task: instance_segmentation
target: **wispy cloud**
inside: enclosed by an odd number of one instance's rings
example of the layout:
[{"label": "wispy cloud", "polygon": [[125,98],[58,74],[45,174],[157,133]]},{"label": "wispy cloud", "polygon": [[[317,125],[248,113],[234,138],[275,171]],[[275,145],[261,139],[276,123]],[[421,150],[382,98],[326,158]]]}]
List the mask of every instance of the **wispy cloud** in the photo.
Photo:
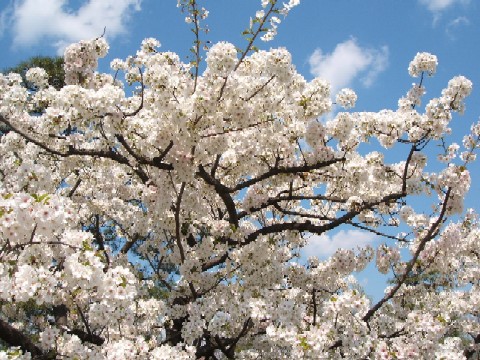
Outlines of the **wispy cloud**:
[{"label": "wispy cloud", "polygon": [[302,257],[316,256],[320,258],[325,258],[333,254],[338,248],[349,249],[355,249],[359,247],[365,247],[365,246],[373,243],[378,237],[373,234],[368,232],[357,230],[342,230],[331,236],[328,236],[324,234],[320,235],[313,235],[308,239],[308,243],[301,251]]},{"label": "wispy cloud", "polygon": [[433,17],[433,26],[435,26],[441,17],[444,12],[455,5],[468,5],[470,2],[470,0],[418,0],[420,4],[424,6],[432,13]]},{"label": "wispy cloud", "polygon": [[321,49],[317,48],[309,58],[310,71],[314,76],[323,78],[329,81],[332,87],[332,93],[335,93],[342,88],[350,86],[357,77],[361,76],[360,80],[363,86],[367,87],[371,86],[381,72],[385,70],[388,64],[388,47],[384,46],[380,48],[372,48],[362,47],[358,45],[356,39],[350,39],[344,42],[339,43],[331,53],[324,53]]},{"label": "wispy cloud", "polygon": [[429,11],[433,13],[439,13],[456,4],[466,4],[470,2],[470,0],[419,0],[420,4],[426,6]]},{"label": "wispy cloud", "polygon": [[447,35],[451,38],[449,39],[455,40],[455,32],[458,28],[462,26],[466,26],[470,25],[470,21],[464,16],[459,16],[453,20],[448,23],[445,30]]},{"label": "wispy cloud", "polygon": [[4,36],[6,30],[12,16],[13,8],[14,7],[10,4],[9,6],[8,4],[4,10],[0,12],[0,37]]},{"label": "wispy cloud", "polygon": [[0,15],[0,19],[3,19],[3,24],[6,28],[5,20],[8,14],[9,22],[8,26],[13,33],[13,45],[20,47],[30,46],[46,40],[61,53],[67,44],[81,40],[93,38],[101,35],[106,27],[108,37],[112,38],[126,32],[126,22],[132,12],[140,10],[141,0],[84,0],[78,10],[73,11],[68,8],[69,0],[14,0]]}]

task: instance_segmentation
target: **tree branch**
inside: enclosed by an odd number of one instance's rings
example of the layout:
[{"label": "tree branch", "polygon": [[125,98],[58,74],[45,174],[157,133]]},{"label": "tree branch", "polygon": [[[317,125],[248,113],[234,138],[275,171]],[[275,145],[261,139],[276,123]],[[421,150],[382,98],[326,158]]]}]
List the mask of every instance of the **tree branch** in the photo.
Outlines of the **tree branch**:
[{"label": "tree branch", "polygon": [[272,75],[266,82],[257,89],[249,96],[245,99],[241,99],[243,100],[246,102],[247,102],[260,93],[275,77],[275,75]]},{"label": "tree branch", "polygon": [[444,218],[447,208],[448,201],[451,193],[451,188],[448,188],[445,198],[443,202],[442,207],[440,214],[438,218],[435,222],[430,228],[421,241],[413,257],[408,263],[402,276],[399,280],[395,287],[379,301],[367,312],[363,318],[363,321],[368,322],[370,319],[382,306],[385,303],[395,296],[395,295],[408,278],[410,273],[415,265],[418,258],[421,253],[425,247],[427,242],[431,240],[438,232],[440,226],[444,220]]},{"label": "tree branch", "polygon": [[[25,133],[14,126],[0,114],[0,121],[11,127],[12,131],[13,131],[21,136],[28,142],[35,144],[48,153],[61,157],[80,156],[88,156],[109,159],[121,164],[126,165],[133,169],[143,182],[147,182],[149,179],[143,170],[132,165],[128,159],[119,153],[112,150],[78,149],[71,145],[68,146],[68,151],[64,152],[54,149],[35,139]],[[130,153],[129,150],[128,143],[125,147],[126,142],[121,142],[127,151],[136,159],[139,164],[147,164],[163,170],[173,170],[173,165],[171,164],[161,162],[162,159],[151,160],[134,153]],[[122,135],[117,135],[117,140],[123,139],[124,140]],[[168,151],[171,147],[169,144]]]},{"label": "tree branch", "polygon": [[237,227],[238,227],[239,223],[237,212],[234,201],[230,195],[229,189],[218,180],[212,176],[204,169],[202,165],[200,165],[197,174],[208,184],[214,187],[215,190],[220,197],[223,201],[229,215],[229,221]]},{"label": "tree branch", "polygon": [[258,176],[238,184],[232,188],[226,188],[232,193],[241,190],[273,176],[283,174],[293,174],[312,171],[313,170],[317,170],[331,165],[336,163],[345,161],[344,157],[340,158],[336,158],[331,160],[318,162],[314,164],[310,165],[306,165],[286,167],[274,167],[268,171]]},{"label": "tree branch", "polygon": [[405,193],[395,193],[383,197],[379,200],[363,204],[356,209],[349,212],[325,225],[317,225],[313,224],[309,221],[303,222],[290,222],[273,224],[256,230],[246,237],[244,244],[248,244],[256,240],[259,235],[266,235],[274,233],[278,233],[289,230],[303,232],[308,232],[316,234],[321,234],[329,230],[331,230],[343,224],[347,223],[363,211],[364,211],[380,204],[395,201],[405,196]]},{"label": "tree branch", "polygon": [[33,343],[31,339],[24,334],[19,330],[15,328],[8,323],[1,319],[0,320],[0,338],[10,346],[14,347],[19,346],[22,350],[31,354],[33,359],[40,360],[45,360],[50,359],[38,346]]}]

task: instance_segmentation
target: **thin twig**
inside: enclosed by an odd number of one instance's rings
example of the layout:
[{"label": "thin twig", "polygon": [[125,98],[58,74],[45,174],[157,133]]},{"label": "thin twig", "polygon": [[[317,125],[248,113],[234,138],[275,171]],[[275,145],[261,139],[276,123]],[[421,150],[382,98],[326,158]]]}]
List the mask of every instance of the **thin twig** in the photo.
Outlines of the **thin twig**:
[{"label": "thin twig", "polygon": [[363,318],[363,321],[368,322],[370,319],[382,306],[385,303],[395,296],[395,295],[408,278],[412,270],[416,263],[418,258],[425,247],[427,242],[431,240],[437,233],[441,224],[443,223],[447,208],[448,201],[450,197],[451,192],[451,188],[448,188],[443,202],[441,211],[439,216],[437,220],[432,225],[421,241],[413,257],[408,263],[402,276],[397,283],[395,287],[379,301],[367,312]]}]

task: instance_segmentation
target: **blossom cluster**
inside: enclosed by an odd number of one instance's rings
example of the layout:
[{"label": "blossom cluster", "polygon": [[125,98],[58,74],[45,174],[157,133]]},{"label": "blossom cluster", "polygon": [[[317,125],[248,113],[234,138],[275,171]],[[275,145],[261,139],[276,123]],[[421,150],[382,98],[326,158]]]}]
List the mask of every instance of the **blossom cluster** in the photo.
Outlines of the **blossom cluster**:
[{"label": "blossom cluster", "polygon": [[[268,17],[268,13],[273,10],[277,13],[283,15],[285,18],[292,9],[300,4],[300,0],[289,0],[288,3],[283,3],[283,7],[276,9],[275,6],[278,1],[262,0],[261,1],[262,10],[257,11],[255,16],[256,20],[263,25],[268,19],[269,25],[266,29],[264,34],[260,37],[262,41],[268,42],[273,40],[277,34],[279,24],[281,23],[281,19],[277,16]],[[270,8],[267,14],[263,9],[268,7]],[[260,26],[260,31],[262,28]],[[252,25],[249,27],[252,28]]]},{"label": "blossom cluster", "polygon": [[29,81],[30,82],[35,86],[39,88],[42,88],[48,85],[48,75],[47,73],[44,69],[36,67],[38,68],[32,68],[28,69],[25,75],[28,82]]},{"label": "blossom cluster", "polygon": [[343,107],[347,109],[355,107],[356,99],[357,101],[357,96],[353,90],[352,89],[344,88],[336,95],[336,103]]},{"label": "blossom cluster", "polygon": [[409,74],[413,77],[419,77],[422,73],[426,73],[430,76],[436,73],[436,68],[438,64],[437,56],[425,52],[417,53],[413,60],[410,63],[408,69]]},{"label": "blossom cluster", "polygon": [[[26,77],[38,86],[34,94],[23,87],[20,75],[0,74],[0,121],[11,130],[0,139],[0,328],[32,337],[37,352],[68,358],[113,359],[280,358],[461,358],[478,350],[480,292],[479,285],[479,221],[472,210],[463,215],[463,203],[471,181],[469,169],[479,146],[480,125],[473,125],[461,144],[447,141],[455,114],[464,112],[464,102],[473,84],[462,75],[452,79],[438,97],[426,101],[425,109],[420,108],[426,92],[422,77],[399,102],[397,109],[374,112],[333,112],[329,82],[319,78],[308,81],[298,73],[286,48],[240,52],[231,42],[213,44],[205,55],[205,69],[182,61],[178,54],[160,51],[160,41],[145,38],[135,56],[112,61],[111,68],[136,90],[128,94],[118,77],[96,72],[98,58],[105,56],[109,47],[103,37],[68,46],[65,56],[66,86],[58,90],[46,84],[43,70],[30,69]],[[317,236],[324,240],[342,226],[350,226],[382,238],[382,245],[337,250],[331,257],[302,259],[303,248]],[[354,275],[374,262],[379,272],[393,278],[380,301],[369,299]],[[293,0],[279,7],[277,1],[265,0],[255,18],[275,31],[278,20],[273,14],[284,14],[299,3]],[[411,76],[436,73],[437,57],[420,52],[408,67]],[[352,110],[358,96],[348,88],[336,95],[336,104]],[[0,357],[29,357],[28,344],[0,351]],[[445,149],[439,160],[424,151],[429,147]],[[450,222],[450,215],[458,215],[458,222]]]},{"label": "blossom cluster", "polygon": [[65,82],[72,85],[82,83],[86,84],[92,81],[92,79],[94,72],[98,65],[98,58],[104,57],[108,51],[108,45],[105,39],[103,37],[90,41],[82,41],[78,43],[70,45],[65,51],[64,55],[65,69]]}]

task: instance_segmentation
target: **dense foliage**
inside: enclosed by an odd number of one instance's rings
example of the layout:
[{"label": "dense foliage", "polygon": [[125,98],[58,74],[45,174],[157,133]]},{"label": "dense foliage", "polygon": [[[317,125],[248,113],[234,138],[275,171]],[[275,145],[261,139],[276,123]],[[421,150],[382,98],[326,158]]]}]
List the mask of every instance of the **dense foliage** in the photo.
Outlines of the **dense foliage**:
[{"label": "dense foliage", "polygon": [[[295,70],[287,49],[256,50],[255,39],[271,40],[280,21],[298,1],[281,4],[274,0],[264,0],[246,33],[249,42],[243,52],[225,41],[212,45],[205,55],[206,69],[201,71],[201,23],[209,13],[191,0],[180,2],[195,35],[192,62],[184,63],[176,53],[157,51],[159,41],[147,38],[135,56],[111,62],[116,77],[96,72],[97,60],[107,54],[108,46],[103,37],[69,46],[65,53],[65,85],[57,87],[48,80],[47,71],[34,66],[24,74],[31,87],[25,87],[20,74],[0,74],[0,121],[11,130],[0,141],[0,338],[3,342],[0,359],[75,359],[320,359],[465,358],[472,355],[480,343],[480,262],[478,218],[472,210],[464,211],[463,202],[470,184],[469,168],[475,159],[480,127],[474,124],[461,145],[448,142],[453,113],[462,113],[473,84],[461,75],[450,80],[438,97],[430,99],[421,111],[425,78],[436,73],[437,57],[420,52],[409,65],[409,74],[420,80],[399,100],[397,109],[375,112],[351,112],[357,97],[350,88],[331,95],[329,84],[320,78],[308,81]],[[311,257],[306,265],[297,260],[299,251],[313,234],[322,235],[348,226],[382,236],[382,246],[338,251],[326,261]],[[373,260],[381,273],[391,273],[392,281],[381,301],[373,302],[360,288],[352,273],[363,269]],[[430,212],[415,206],[414,196],[432,204]],[[398,161],[387,163],[385,154],[394,150]],[[136,86],[134,93],[118,79],[123,72],[126,84]],[[442,149],[438,162],[432,152]]]},{"label": "dense foliage", "polygon": [[21,75],[24,83],[30,90],[35,91],[36,87],[34,83],[29,82],[26,77],[26,73],[29,69],[37,67],[44,69],[47,73],[48,84],[58,90],[65,86],[65,81],[64,62],[63,57],[35,56],[27,60],[19,63],[19,64],[11,68],[6,69],[3,73],[17,73]]}]

